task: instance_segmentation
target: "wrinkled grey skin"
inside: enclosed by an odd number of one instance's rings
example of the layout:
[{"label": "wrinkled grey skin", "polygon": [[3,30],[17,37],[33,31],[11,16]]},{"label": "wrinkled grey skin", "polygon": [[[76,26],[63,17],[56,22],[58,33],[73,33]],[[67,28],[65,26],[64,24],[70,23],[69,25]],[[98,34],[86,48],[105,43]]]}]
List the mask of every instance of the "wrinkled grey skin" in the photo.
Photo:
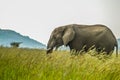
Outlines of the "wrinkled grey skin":
[{"label": "wrinkled grey skin", "polygon": [[52,52],[53,49],[63,45],[71,47],[70,48],[70,50],[75,49],[77,51],[78,51],[82,50],[84,46],[85,46],[84,50],[87,51],[90,47],[94,46],[98,52],[102,50],[104,50],[108,55],[111,52],[113,52],[115,45],[116,47],[116,53],[117,55],[115,56],[118,56],[118,46],[117,41],[114,35],[110,29],[104,25],[81,25],[75,24],[72,24],[68,25],[55,28],[51,34],[50,38],[47,45],[47,54]]}]

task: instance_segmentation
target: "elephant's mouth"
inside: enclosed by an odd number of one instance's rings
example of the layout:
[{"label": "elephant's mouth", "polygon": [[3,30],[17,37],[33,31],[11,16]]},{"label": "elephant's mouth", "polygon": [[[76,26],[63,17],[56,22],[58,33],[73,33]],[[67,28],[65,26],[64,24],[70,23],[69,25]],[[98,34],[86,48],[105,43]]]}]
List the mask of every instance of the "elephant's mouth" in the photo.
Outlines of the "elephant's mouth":
[{"label": "elephant's mouth", "polygon": [[48,48],[46,52],[47,54],[52,53],[53,49],[54,48]]}]

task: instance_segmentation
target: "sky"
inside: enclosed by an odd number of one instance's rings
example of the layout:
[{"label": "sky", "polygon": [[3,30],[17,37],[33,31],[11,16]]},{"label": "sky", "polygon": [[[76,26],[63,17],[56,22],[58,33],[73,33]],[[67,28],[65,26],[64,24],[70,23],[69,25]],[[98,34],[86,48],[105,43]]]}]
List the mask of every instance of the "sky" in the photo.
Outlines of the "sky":
[{"label": "sky", "polygon": [[98,24],[103,24],[109,27],[113,32],[117,38],[120,38],[120,15],[120,0],[0,0],[0,28],[3,29],[9,29],[14,30],[19,33],[25,36],[29,36],[29,37],[34,39],[45,44],[47,44],[50,35],[54,28],[65,25],[70,24],[85,24],[89,25]]}]

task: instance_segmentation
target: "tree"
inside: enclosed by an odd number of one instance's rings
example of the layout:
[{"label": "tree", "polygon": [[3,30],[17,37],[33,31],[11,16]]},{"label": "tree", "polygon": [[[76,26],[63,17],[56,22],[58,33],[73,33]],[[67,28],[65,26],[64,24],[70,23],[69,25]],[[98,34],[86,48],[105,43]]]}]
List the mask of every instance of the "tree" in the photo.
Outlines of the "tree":
[{"label": "tree", "polygon": [[12,42],[10,43],[11,47],[19,47],[19,45],[23,42]]}]

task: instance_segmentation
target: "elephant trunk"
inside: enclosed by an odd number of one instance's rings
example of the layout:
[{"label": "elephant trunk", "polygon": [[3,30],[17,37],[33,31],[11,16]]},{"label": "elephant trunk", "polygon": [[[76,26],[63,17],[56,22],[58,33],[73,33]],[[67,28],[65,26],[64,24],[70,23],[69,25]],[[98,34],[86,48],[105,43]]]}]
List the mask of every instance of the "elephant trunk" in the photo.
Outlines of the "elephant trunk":
[{"label": "elephant trunk", "polygon": [[53,49],[55,46],[55,41],[50,39],[47,45],[47,51],[46,52],[47,54],[52,53]]},{"label": "elephant trunk", "polygon": [[47,54],[52,53],[54,46],[54,44],[53,43],[49,43],[47,46],[47,51],[46,52]]}]

